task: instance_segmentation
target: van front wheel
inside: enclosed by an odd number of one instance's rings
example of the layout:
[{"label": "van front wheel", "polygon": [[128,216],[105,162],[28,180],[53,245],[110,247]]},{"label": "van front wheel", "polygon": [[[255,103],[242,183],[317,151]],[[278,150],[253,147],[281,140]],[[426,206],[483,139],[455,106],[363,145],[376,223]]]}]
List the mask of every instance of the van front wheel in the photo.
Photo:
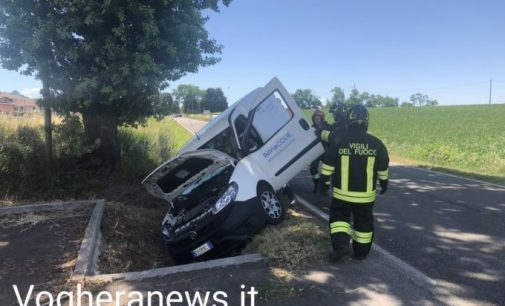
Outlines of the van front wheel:
[{"label": "van front wheel", "polygon": [[266,186],[260,186],[258,189],[258,197],[259,199],[267,220],[267,223],[272,224],[277,224],[281,223],[284,218],[285,210],[283,205],[276,193],[270,188]]}]

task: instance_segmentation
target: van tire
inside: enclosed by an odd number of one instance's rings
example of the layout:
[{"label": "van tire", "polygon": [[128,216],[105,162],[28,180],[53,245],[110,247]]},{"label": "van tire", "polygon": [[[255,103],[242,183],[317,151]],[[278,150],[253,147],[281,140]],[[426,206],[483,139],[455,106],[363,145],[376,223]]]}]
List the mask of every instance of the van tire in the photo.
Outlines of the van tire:
[{"label": "van tire", "polygon": [[268,186],[264,185],[260,185],[257,190],[258,194],[258,198],[268,224],[277,224],[281,223],[284,219],[285,215],[285,208],[282,202],[277,194],[273,189]]}]

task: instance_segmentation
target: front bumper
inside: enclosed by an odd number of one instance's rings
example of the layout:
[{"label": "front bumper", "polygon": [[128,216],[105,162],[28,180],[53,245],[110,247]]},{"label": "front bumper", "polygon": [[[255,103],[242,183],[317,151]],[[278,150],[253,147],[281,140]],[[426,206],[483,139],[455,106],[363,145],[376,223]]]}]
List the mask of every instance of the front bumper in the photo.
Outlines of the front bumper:
[{"label": "front bumper", "polygon": [[[243,202],[237,201],[232,203],[225,208],[216,215],[212,215],[210,212],[204,213],[183,225],[173,234],[168,236],[163,233],[163,237],[170,252],[176,261],[183,262],[213,258],[223,255],[232,250],[243,245],[255,234],[265,227],[266,223],[266,219],[258,199],[256,197]],[[195,258],[191,252],[197,248],[208,242],[213,245],[212,249]]]}]

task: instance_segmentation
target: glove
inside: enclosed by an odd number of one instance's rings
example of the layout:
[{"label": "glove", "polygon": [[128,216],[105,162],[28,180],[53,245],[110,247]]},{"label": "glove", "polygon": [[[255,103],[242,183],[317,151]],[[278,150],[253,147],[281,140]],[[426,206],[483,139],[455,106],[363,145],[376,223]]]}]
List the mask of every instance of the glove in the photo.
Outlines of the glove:
[{"label": "glove", "polygon": [[379,180],[380,186],[381,186],[381,190],[379,194],[381,195],[385,193],[388,189],[388,180]]}]

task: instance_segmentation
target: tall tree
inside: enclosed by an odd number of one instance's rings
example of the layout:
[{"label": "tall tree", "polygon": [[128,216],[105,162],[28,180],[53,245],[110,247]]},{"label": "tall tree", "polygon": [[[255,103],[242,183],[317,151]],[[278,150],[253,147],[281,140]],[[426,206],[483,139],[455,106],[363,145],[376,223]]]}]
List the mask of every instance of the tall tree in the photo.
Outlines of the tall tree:
[{"label": "tall tree", "polygon": [[[95,0],[85,1],[37,0],[11,1],[0,1],[0,59],[4,68],[35,76],[41,80],[43,85],[42,94],[44,102],[50,102],[58,113],[80,112],[82,115],[87,143],[98,145],[93,155],[114,165],[119,157],[119,146],[117,134],[118,125],[135,124],[156,111],[152,98],[171,81],[178,79],[189,72],[196,72],[199,67],[215,64],[219,60],[215,55],[222,49],[208,34],[204,27],[208,18],[202,15],[202,10],[209,9],[218,11],[219,0],[192,0],[155,1],[141,0],[104,1]],[[223,0],[227,6],[231,0]]]},{"label": "tall tree", "polygon": [[341,87],[335,87],[330,91],[333,92],[333,95],[331,99],[331,104],[341,103],[345,103],[345,95]]},{"label": "tall tree", "polygon": [[319,107],[323,106],[322,105],[321,101],[314,95],[310,89],[297,89],[293,95],[292,93],[292,96],[295,101],[300,108],[305,109],[309,109]]},{"label": "tall tree", "polygon": [[156,110],[154,116],[160,119],[172,113],[176,113],[179,112],[179,108],[178,104],[174,101],[170,93],[165,92],[161,92],[157,98],[158,99],[154,99],[155,106]]},{"label": "tall tree", "polygon": [[414,106],[434,106],[438,105],[438,101],[434,99],[433,100],[429,98],[429,96],[424,94],[418,93],[417,93],[410,96],[410,100]]},{"label": "tall tree", "polygon": [[356,89],[352,89],[351,93],[344,103],[350,106],[358,104],[362,104],[361,96],[360,95],[358,90]]},{"label": "tall tree", "polygon": [[380,106],[383,107],[398,107],[399,105],[399,100],[398,98],[394,98],[387,96],[384,97],[383,96],[379,103]]},{"label": "tall tree", "polygon": [[180,84],[173,92],[172,94],[175,99],[176,103],[183,106],[183,111],[186,113],[202,113],[202,107],[201,103],[204,93],[204,91],[197,86],[185,84]]},{"label": "tall tree", "polygon": [[221,88],[208,88],[205,92],[202,99],[202,109],[204,110],[208,110],[212,112],[220,112],[224,110],[228,107],[228,103],[226,98]]},{"label": "tall tree", "polygon": [[414,106],[423,106],[429,98],[428,96],[420,93],[417,93],[410,96],[410,100]]}]

